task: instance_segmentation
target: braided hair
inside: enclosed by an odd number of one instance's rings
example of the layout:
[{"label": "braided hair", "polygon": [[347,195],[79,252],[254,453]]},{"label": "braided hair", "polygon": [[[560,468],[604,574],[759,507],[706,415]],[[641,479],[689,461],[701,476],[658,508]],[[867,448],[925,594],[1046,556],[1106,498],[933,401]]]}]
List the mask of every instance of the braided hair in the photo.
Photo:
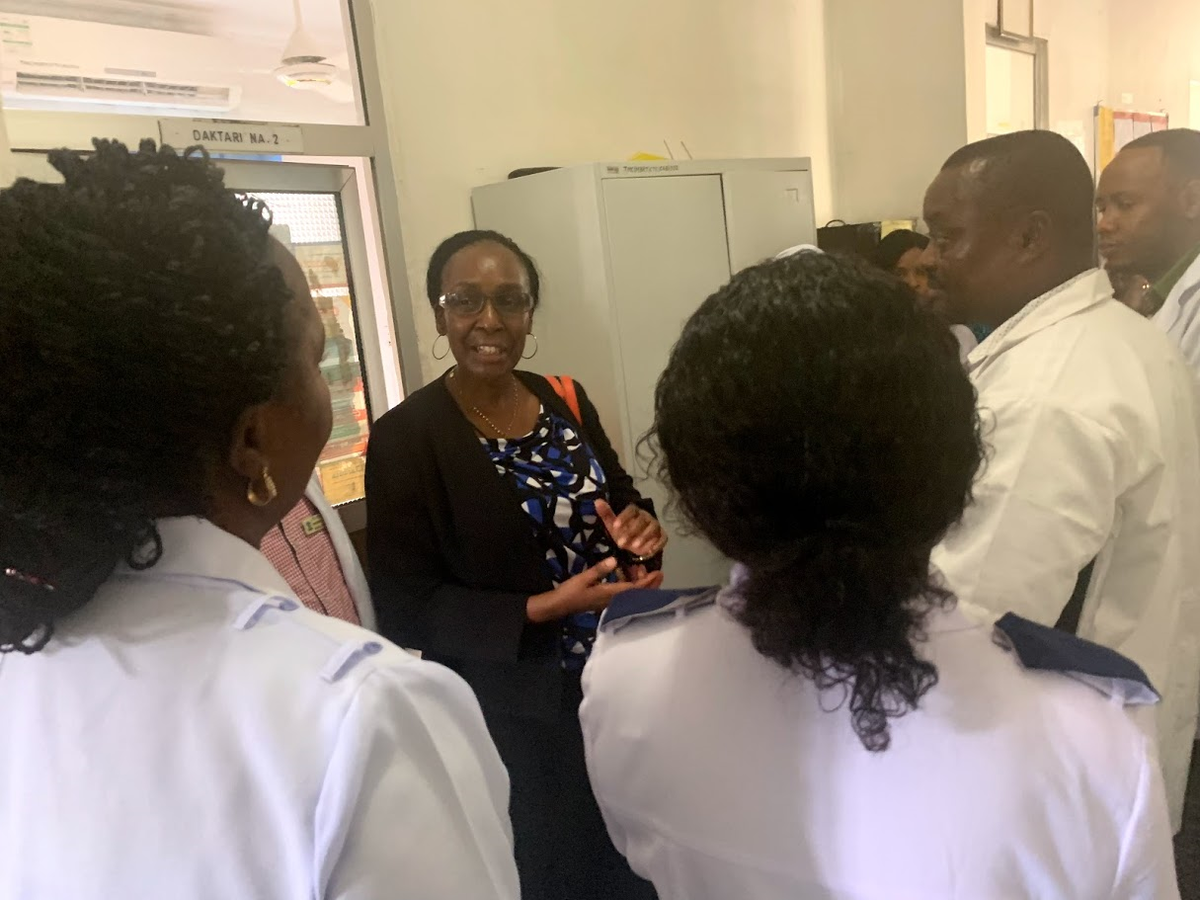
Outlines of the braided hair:
[{"label": "braided hair", "polygon": [[234,194],[224,186],[222,173],[198,147],[182,154],[145,140],[135,153],[118,142],[96,140],[91,155],[56,150],[49,158],[65,183],[44,184],[22,179],[0,194],[0,435],[0,652],[35,652],[47,644],[57,620],[83,607],[121,561],[147,568],[162,555],[154,520],[166,516],[206,515],[213,474],[224,459],[239,415],[276,394],[289,361],[288,290],[279,269],[268,260],[270,215],[261,202]]}]

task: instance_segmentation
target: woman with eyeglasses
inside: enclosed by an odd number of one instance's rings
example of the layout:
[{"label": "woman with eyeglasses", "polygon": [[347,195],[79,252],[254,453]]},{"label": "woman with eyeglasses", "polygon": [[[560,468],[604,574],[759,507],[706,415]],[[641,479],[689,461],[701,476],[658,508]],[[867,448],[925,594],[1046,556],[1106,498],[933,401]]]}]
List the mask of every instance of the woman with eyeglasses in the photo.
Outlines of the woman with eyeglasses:
[{"label": "woman with eyeglasses", "polygon": [[368,543],[372,590],[383,634],[460,673],[475,690],[512,782],[511,808],[523,897],[529,900],[654,897],[651,887],[634,876],[611,844],[588,784],[578,717],[581,673],[596,635],[597,615],[614,596],[633,587],[658,587],[665,532],[621,465],[585,392],[578,386],[576,410],[542,376],[517,369],[531,335],[541,282],[532,259],[508,237],[489,231],[467,231],[447,239],[432,255],[427,274],[427,296],[455,366],[380,419],[373,428],[367,461]]}]

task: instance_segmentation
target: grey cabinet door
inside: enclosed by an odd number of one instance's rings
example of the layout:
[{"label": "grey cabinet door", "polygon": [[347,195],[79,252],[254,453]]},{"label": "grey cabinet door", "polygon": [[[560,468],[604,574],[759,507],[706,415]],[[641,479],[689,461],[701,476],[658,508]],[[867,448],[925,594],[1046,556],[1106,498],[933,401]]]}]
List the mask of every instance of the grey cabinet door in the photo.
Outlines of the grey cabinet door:
[{"label": "grey cabinet door", "polygon": [[[729,279],[729,270],[721,175],[609,179],[602,184],[608,242],[614,323],[620,364],[620,390],[624,398],[624,459],[637,479],[647,476],[645,461],[636,451],[637,440],[652,426],[654,389],[684,322],[707,297]],[[726,561],[701,537],[683,537],[670,518],[664,520],[672,537],[665,561],[666,584],[675,588],[721,582],[728,573]],[[663,511],[667,498],[663,486],[651,479],[638,485]]]},{"label": "grey cabinet door", "polygon": [[810,172],[806,171],[743,170],[727,172],[722,175],[730,268],[735,273],[795,245],[807,243],[816,244],[816,232]]}]

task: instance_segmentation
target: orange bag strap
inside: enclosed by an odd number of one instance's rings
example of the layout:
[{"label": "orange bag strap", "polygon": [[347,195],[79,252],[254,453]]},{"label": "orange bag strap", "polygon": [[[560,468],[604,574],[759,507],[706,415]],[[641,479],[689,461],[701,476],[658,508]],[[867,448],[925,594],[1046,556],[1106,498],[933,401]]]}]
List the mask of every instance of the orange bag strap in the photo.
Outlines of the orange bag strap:
[{"label": "orange bag strap", "polygon": [[582,425],[582,416],[574,380],[568,376],[545,376],[557,395],[563,400],[575,418],[578,424]]}]

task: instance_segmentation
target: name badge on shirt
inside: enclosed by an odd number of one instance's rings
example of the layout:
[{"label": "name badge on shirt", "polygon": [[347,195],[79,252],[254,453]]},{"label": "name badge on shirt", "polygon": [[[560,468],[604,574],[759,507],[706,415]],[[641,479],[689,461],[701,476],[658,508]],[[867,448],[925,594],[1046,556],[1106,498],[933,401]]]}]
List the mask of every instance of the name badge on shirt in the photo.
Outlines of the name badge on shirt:
[{"label": "name badge on shirt", "polygon": [[303,530],[306,536],[310,537],[326,530],[326,525],[322,516],[317,514],[303,520],[302,525]]}]

